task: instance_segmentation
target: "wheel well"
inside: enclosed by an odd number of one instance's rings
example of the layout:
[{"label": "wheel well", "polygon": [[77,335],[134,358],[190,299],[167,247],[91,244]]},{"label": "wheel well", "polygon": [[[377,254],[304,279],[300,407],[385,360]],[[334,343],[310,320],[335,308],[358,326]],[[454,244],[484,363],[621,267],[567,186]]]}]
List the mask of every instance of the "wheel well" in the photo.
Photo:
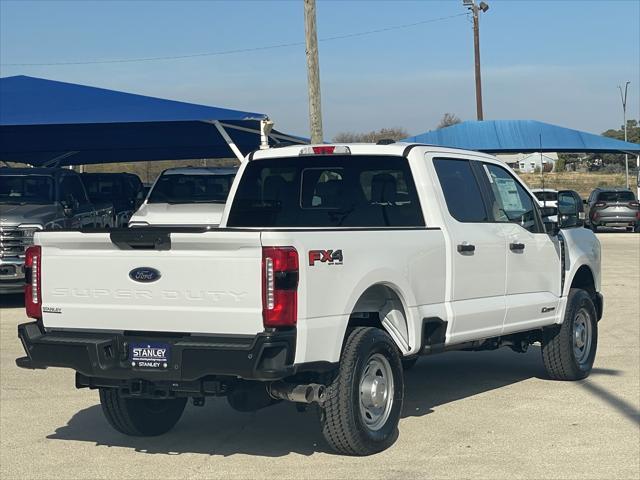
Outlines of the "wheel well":
[{"label": "wheel well", "polygon": [[349,319],[348,327],[363,326],[368,326],[383,329],[389,334],[403,352],[409,351],[409,340],[407,316],[403,301],[400,296],[392,287],[381,284],[376,284],[365,290],[356,303]]},{"label": "wheel well", "polygon": [[578,270],[574,276],[572,281],[571,288],[577,288],[582,289],[588,292],[594,298],[596,294],[595,283],[592,271],[588,266],[582,265]]}]

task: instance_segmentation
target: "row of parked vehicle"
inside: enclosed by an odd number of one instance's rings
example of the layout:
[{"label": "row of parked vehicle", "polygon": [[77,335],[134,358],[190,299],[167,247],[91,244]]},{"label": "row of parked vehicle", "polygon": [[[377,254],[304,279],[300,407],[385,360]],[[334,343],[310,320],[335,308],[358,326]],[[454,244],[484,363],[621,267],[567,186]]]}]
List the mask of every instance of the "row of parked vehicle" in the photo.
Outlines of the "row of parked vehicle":
[{"label": "row of parked vehicle", "polygon": [[24,283],[24,256],[27,247],[33,243],[34,232],[45,230],[73,230],[93,228],[120,228],[130,226],[215,225],[219,223],[227,196],[237,168],[180,168],[167,170],[160,176],[151,190],[145,187],[138,176],[128,173],[87,173],[79,174],[69,169],[57,168],[1,168],[0,173],[0,293],[22,292]]},{"label": "row of parked vehicle", "polygon": [[596,232],[602,227],[622,227],[629,231],[640,232],[640,204],[632,191],[622,188],[608,188],[600,187],[593,190],[587,199],[582,199],[578,193],[572,190],[536,189],[532,190],[541,207],[549,206],[557,208],[561,215],[563,211],[571,211],[577,206],[580,218],[586,227]]}]

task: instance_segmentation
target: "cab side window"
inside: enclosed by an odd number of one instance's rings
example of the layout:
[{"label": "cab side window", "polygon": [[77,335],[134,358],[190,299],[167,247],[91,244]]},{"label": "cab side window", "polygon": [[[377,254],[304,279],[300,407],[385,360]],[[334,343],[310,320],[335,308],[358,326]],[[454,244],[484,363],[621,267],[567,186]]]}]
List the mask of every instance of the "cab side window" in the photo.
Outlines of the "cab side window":
[{"label": "cab side window", "polygon": [[489,220],[479,185],[472,169],[470,161],[462,159],[453,159],[435,158],[434,164],[450,215],[460,222],[485,222]]},{"label": "cab side window", "polygon": [[81,206],[89,203],[85,190],[80,179],[73,175],[65,175],[61,177],[60,184],[60,200],[70,202],[74,205]]},{"label": "cab side window", "polygon": [[491,212],[494,221],[501,223],[517,223],[527,230],[533,233],[541,233],[545,231],[538,218],[537,211],[537,204],[533,199],[513,176],[504,168],[491,164],[484,163],[483,165],[486,172],[490,188],[493,194],[493,201]]}]

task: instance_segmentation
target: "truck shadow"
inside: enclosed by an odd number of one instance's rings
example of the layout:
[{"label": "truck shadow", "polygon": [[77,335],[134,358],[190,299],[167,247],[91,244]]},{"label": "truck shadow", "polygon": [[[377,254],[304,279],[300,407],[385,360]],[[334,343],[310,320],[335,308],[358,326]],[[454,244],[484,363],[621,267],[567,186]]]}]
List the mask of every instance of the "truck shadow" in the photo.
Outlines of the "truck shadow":
[{"label": "truck shadow", "polygon": [[12,294],[0,294],[0,308],[24,308],[24,294],[20,293]]},{"label": "truck shadow", "polygon": [[[321,436],[316,408],[310,408],[304,413],[298,413],[292,405],[283,403],[252,413],[239,413],[231,409],[224,398],[212,398],[201,408],[188,406],[178,425],[170,433],[157,437],[128,437],[115,432],[106,422],[98,404],[76,413],[66,425],[59,428],[46,438],[57,440],[69,440],[91,442],[99,445],[123,447],[150,454],[171,454],[194,453],[225,456],[241,454],[275,457],[295,453],[307,456],[317,452],[332,453]],[[422,358],[412,370],[406,372],[404,405],[402,417],[418,417],[433,413],[440,406],[535,377],[545,378],[539,348],[533,347],[527,354],[518,354],[506,349],[489,352],[458,352]]]}]

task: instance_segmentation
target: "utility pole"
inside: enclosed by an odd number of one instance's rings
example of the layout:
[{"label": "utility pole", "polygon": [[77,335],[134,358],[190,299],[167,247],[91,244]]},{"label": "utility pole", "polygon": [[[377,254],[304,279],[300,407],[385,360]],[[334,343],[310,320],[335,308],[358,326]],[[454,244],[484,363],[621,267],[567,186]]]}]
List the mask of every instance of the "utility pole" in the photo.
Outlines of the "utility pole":
[{"label": "utility pole", "polygon": [[479,11],[485,12],[489,9],[489,5],[483,1],[478,4],[476,4],[475,0],[463,0],[463,5],[468,7],[472,14],[473,19],[474,39],[475,76],[476,94],[477,120],[483,120],[482,89],[481,82],[480,45],[479,34]]},{"label": "utility pole", "polygon": [[316,7],[315,0],[304,0],[305,33],[308,82],[309,110],[310,123],[311,143],[317,144],[323,142],[323,136],[321,106],[320,81],[317,34],[316,23]]},{"label": "utility pole", "polygon": [[[630,81],[626,81],[623,94],[623,88],[619,85],[618,87],[620,91],[621,98],[623,110],[623,119],[624,137],[624,141],[627,142],[627,125],[626,114],[627,96],[628,86],[630,83]],[[626,188],[629,189],[629,174],[628,155],[629,154],[625,153],[625,164],[626,184]]]}]

